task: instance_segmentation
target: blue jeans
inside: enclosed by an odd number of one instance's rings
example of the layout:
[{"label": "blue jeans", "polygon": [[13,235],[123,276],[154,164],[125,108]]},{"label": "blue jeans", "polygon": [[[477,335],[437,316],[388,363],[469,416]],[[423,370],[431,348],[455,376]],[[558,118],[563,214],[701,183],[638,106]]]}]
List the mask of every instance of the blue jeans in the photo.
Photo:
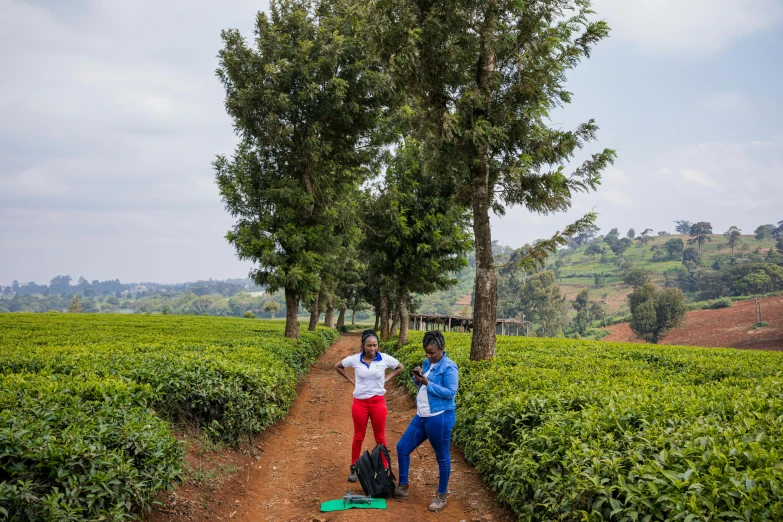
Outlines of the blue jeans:
[{"label": "blue jeans", "polygon": [[439,470],[439,482],[437,492],[441,494],[446,494],[451,470],[450,451],[450,438],[456,419],[455,410],[448,410],[437,416],[423,418],[418,415],[414,416],[405,432],[396,447],[398,457],[399,485],[407,485],[410,465],[410,455],[414,449],[428,439],[435,452]]}]

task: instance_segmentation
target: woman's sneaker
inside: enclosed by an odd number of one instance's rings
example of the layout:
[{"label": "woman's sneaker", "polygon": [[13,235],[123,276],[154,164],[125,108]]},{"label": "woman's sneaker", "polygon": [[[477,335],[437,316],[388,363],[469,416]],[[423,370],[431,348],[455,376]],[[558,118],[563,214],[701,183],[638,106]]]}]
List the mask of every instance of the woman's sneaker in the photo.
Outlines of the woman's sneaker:
[{"label": "woman's sneaker", "polygon": [[446,494],[435,493],[437,494],[431,504],[428,506],[429,511],[437,512],[440,511],[446,507]]},{"label": "woman's sneaker", "polygon": [[395,498],[401,500],[409,500],[409,485],[398,485],[395,489]]},{"label": "woman's sneaker", "polygon": [[356,466],[352,465],[350,468],[350,473],[348,479],[349,482],[357,482],[358,480],[357,472],[356,470]]}]

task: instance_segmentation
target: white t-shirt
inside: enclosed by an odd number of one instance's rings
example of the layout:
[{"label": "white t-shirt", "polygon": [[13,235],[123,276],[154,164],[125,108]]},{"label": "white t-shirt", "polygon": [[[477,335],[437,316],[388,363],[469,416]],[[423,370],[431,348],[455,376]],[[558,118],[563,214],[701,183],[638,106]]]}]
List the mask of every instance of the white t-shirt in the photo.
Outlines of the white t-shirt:
[{"label": "white t-shirt", "polygon": [[[444,411],[433,413],[430,411],[429,402],[426,385],[421,385],[418,392],[416,400],[417,406],[417,414],[421,417],[431,417],[439,415]],[[427,378],[435,366],[431,366],[429,370],[423,375]]]},{"label": "white t-shirt", "polygon": [[358,399],[363,399],[386,394],[385,385],[386,369],[394,369],[399,365],[399,361],[391,356],[384,353],[378,352],[369,365],[361,360],[361,353],[349,356],[342,360],[342,365],[346,368],[354,368],[355,382],[354,397]]}]

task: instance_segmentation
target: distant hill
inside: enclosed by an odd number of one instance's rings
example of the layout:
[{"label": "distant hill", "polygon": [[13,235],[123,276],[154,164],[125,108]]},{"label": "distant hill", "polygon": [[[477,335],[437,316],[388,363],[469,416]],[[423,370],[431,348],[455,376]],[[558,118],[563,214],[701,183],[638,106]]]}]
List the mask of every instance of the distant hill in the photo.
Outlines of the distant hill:
[{"label": "distant hill", "polygon": [[[569,301],[573,301],[576,295],[584,288],[589,289],[591,300],[601,300],[610,314],[627,310],[626,297],[633,290],[622,282],[623,269],[617,265],[617,256],[611,251],[606,243],[600,242],[607,251],[603,256],[599,255],[591,256],[586,254],[587,246],[563,249],[555,256],[550,257],[547,268],[555,270],[561,290],[565,293]],[[635,243],[623,253],[623,260],[631,263],[634,268],[646,269],[653,273],[652,282],[661,286],[665,283],[665,273],[682,265],[682,258],[653,260],[654,246],[661,245],[674,238],[680,238],[688,249],[687,240],[691,238],[686,235],[655,236],[645,247]],[[753,235],[743,235],[741,246],[735,249],[735,255],[741,255],[743,260],[749,260],[754,250],[759,248],[762,256],[775,246],[775,239],[756,240]],[[709,267],[716,257],[732,253],[726,245],[726,238],[717,234],[712,236],[712,241],[704,244],[701,249],[702,265]],[[603,288],[595,287],[595,274],[604,274],[605,279]]]},{"label": "distant hill", "polygon": [[[590,291],[590,300],[602,302],[608,315],[628,315],[626,296],[633,290],[622,281],[623,268],[618,265],[618,259],[606,243],[599,240],[598,244],[606,249],[605,254],[591,256],[585,253],[589,244],[575,248],[566,248],[549,257],[546,269],[555,270],[560,288],[569,301],[573,301],[578,293],[586,288]],[[629,262],[635,268],[647,269],[653,273],[652,282],[660,286],[665,283],[665,273],[682,266],[682,256],[652,260],[655,245],[661,246],[669,240],[678,238],[683,241],[685,248],[689,248],[687,235],[654,236],[646,246],[635,243],[622,254],[623,262]],[[471,266],[455,277],[460,281],[455,287],[426,296],[419,296],[421,312],[459,315],[469,310],[470,294],[473,290],[475,271]],[[762,257],[775,245],[775,239],[756,240],[753,235],[743,235],[739,246],[735,248],[735,256],[741,256],[740,262],[750,261],[754,251],[759,247]],[[730,255],[731,251],[726,245],[726,238],[720,234],[711,235],[712,241],[701,245],[702,266],[709,267],[717,257]],[[595,274],[604,274],[603,287],[595,287]]]}]

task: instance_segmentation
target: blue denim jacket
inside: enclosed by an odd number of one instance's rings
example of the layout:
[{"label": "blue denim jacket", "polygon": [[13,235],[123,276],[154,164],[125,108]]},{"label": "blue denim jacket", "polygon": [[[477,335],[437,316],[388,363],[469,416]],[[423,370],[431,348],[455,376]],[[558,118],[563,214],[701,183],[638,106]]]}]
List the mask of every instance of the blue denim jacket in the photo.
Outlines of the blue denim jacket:
[{"label": "blue denim jacket", "polygon": [[[444,354],[443,358],[434,366],[436,366],[428,377],[427,394],[429,402],[430,411],[433,413],[455,409],[455,398],[458,387],[458,368],[456,364]],[[432,363],[426,358],[422,366],[422,374],[426,374],[429,370]]]}]

